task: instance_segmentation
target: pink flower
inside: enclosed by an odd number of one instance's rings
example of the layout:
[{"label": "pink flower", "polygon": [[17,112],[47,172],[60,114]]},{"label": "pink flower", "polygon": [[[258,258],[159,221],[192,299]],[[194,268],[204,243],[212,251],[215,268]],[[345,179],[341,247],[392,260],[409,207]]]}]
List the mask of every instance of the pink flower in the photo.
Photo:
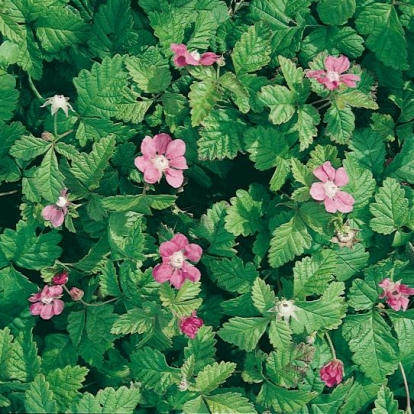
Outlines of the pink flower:
[{"label": "pink flower", "polygon": [[320,369],[320,377],[325,383],[328,387],[332,387],[342,382],[343,376],[343,362],[337,359],[334,359]]},{"label": "pink flower", "polygon": [[64,269],[61,273],[57,273],[52,279],[52,282],[56,285],[63,285],[67,283],[68,279],[68,272],[65,270]]},{"label": "pink flower", "polygon": [[53,227],[58,227],[62,225],[64,221],[64,217],[67,213],[67,206],[72,203],[68,202],[67,193],[67,189],[61,190],[61,195],[55,204],[44,207],[42,211],[42,215],[44,219],[50,221]]},{"label": "pink flower", "polygon": [[308,70],[305,75],[310,78],[316,78],[318,82],[326,86],[327,89],[332,90],[339,88],[340,84],[344,84],[351,88],[356,88],[356,82],[360,80],[360,76],[353,74],[342,74],[349,69],[350,63],[348,58],[344,56],[336,57],[332,56],[328,56],[324,62],[326,70]]},{"label": "pink flower", "polygon": [[169,281],[176,289],[180,289],[186,279],[196,283],[200,278],[201,274],[198,269],[186,261],[187,259],[197,263],[200,259],[202,254],[202,248],[196,244],[189,244],[188,240],[183,234],[176,234],[172,239],[161,244],[159,250],[162,257],[162,263],[155,266],[153,270],[153,276],[156,281],[162,283]]},{"label": "pink flower", "polygon": [[178,67],[183,67],[188,65],[197,66],[201,65],[205,66],[209,66],[216,62],[219,56],[211,52],[207,52],[200,55],[197,50],[189,52],[184,44],[171,44],[171,49],[174,53],[174,64]]},{"label": "pink flower", "polygon": [[190,317],[185,318],[181,319],[180,324],[180,330],[186,335],[192,339],[194,339],[198,331],[198,330],[204,323],[202,319],[197,317],[196,315],[196,311],[193,311]]},{"label": "pink flower", "polygon": [[398,311],[402,308],[406,312],[409,302],[408,296],[414,295],[414,288],[409,288],[408,285],[401,284],[401,280],[394,283],[390,278],[386,278],[378,285],[385,290],[379,297],[380,299],[385,298],[387,303],[390,307],[396,311]]},{"label": "pink flower", "polygon": [[135,158],[135,165],[140,171],[144,173],[144,179],[147,183],[152,184],[159,182],[164,174],[169,185],[174,188],[178,188],[182,185],[184,178],[182,169],[188,169],[184,155],[186,148],[185,142],[179,138],[174,140],[166,133],[156,134],[153,138],[146,136],[141,144],[141,151],[143,155]]},{"label": "pink flower", "polygon": [[320,167],[314,169],[313,173],[321,182],[313,183],[310,189],[310,194],[315,200],[324,201],[325,208],[327,212],[332,213],[339,211],[345,213],[351,212],[353,210],[354,198],[349,194],[338,189],[347,184],[349,180],[344,168],[342,167],[337,170],[334,169],[329,161],[327,161]]},{"label": "pink flower", "polygon": [[41,318],[47,320],[51,318],[55,315],[61,314],[64,308],[64,302],[59,299],[62,295],[62,286],[52,286],[46,285],[41,292],[34,294],[28,299],[30,302],[34,302],[30,307],[30,311],[32,315],[40,315]]}]

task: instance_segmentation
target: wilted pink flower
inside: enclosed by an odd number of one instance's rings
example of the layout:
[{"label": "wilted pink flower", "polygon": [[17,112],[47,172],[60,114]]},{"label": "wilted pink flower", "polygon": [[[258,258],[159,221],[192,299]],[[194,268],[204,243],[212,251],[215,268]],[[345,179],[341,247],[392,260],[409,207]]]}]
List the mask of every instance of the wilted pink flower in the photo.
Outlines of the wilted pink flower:
[{"label": "wilted pink flower", "polygon": [[344,56],[336,57],[332,56],[328,56],[324,62],[326,70],[310,70],[306,72],[306,76],[310,78],[316,78],[318,82],[326,86],[327,89],[332,90],[338,88],[341,84],[345,84],[351,88],[356,88],[356,81],[360,81],[360,76],[353,74],[342,74],[349,69],[350,63],[348,58]]},{"label": "wilted pink flower", "polygon": [[204,323],[202,319],[196,316],[196,311],[193,311],[190,317],[188,317],[181,319],[180,324],[180,330],[186,335],[192,339],[194,339],[198,331],[198,330]]},{"label": "wilted pink flower", "polygon": [[342,382],[343,376],[343,362],[337,359],[334,359],[320,369],[320,377],[325,383],[328,387],[332,387]]},{"label": "wilted pink flower", "polygon": [[196,50],[189,52],[184,44],[171,44],[171,49],[174,53],[174,64],[178,67],[183,67],[188,65],[197,66],[201,65],[205,66],[209,66],[216,62],[219,56],[212,52],[208,52],[201,54]]},{"label": "wilted pink flower", "polygon": [[78,301],[82,299],[84,295],[84,291],[76,287],[72,287],[69,292],[71,297],[74,301]]},{"label": "wilted pink flower", "polygon": [[28,300],[31,302],[35,302],[30,307],[30,311],[32,315],[40,315],[41,318],[47,320],[51,318],[55,315],[59,315],[63,311],[64,307],[64,302],[59,299],[62,295],[63,287],[59,285],[53,286],[46,285],[41,292],[32,295]]},{"label": "wilted pink flower", "polygon": [[386,278],[378,285],[385,290],[379,297],[380,299],[385,298],[387,303],[390,307],[396,311],[398,311],[402,308],[406,312],[409,302],[408,296],[414,295],[414,288],[409,288],[408,285],[401,284],[401,280],[396,282],[390,281],[392,280],[388,278]]},{"label": "wilted pink flower", "polygon": [[351,212],[353,210],[354,198],[349,194],[338,189],[347,184],[349,181],[348,177],[344,168],[342,167],[336,170],[332,166],[328,160],[320,167],[314,169],[313,173],[321,182],[313,183],[310,189],[310,194],[315,200],[324,201],[325,208],[327,212],[332,213],[339,211],[345,213]]},{"label": "wilted pink flower", "polygon": [[183,170],[188,168],[186,162],[184,155],[186,148],[185,142],[179,138],[174,140],[166,133],[156,134],[153,138],[146,136],[141,144],[141,151],[143,155],[135,158],[135,165],[140,171],[144,173],[144,179],[147,183],[152,184],[160,181],[164,172],[167,181],[173,188],[177,188],[181,186],[184,179]]},{"label": "wilted pink flower", "polygon": [[181,234],[176,234],[172,239],[161,244],[159,250],[162,257],[162,263],[155,266],[153,270],[153,277],[157,282],[162,283],[169,281],[176,289],[180,289],[186,279],[196,283],[200,278],[201,274],[198,269],[186,261],[187,259],[197,263],[200,259],[202,254],[202,248],[196,244],[190,244],[185,236]]},{"label": "wilted pink flower", "polygon": [[63,285],[67,283],[68,279],[68,272],[65,270],[64,269],[61,273],[57,273],[52,279],[52,282],[56,285]]},{"label": "wilted pink flower", "polygon": [[44,219],[50,221],[53,227],[58,227],[62,225],[64,221],[64,217],[67,213],[67,207],[70,203],[67,197],[67,189],[61,190],[61,195],[55,204],[49,205],[43,208],[42,215]]},{"label": "wilted pink flower", "polygon": [[69,99],[69,98],[62,95],[54,95],[53,97],[47,98],[45,102],[41,107],[44,107],[48,105],[51,105],[51,114],[54,115],[59,109],[63,110],[66,116],[68,116],[68,108],[69,108],[73,111],[72,105],[68,103]]}]

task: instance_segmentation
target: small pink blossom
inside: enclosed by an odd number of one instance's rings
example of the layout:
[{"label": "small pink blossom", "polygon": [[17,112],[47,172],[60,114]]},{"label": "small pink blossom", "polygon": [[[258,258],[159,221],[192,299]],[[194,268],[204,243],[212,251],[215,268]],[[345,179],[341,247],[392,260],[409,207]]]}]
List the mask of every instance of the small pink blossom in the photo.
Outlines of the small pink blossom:
[{"label": "small pink blossom", "polygon": [[44,219],[50,221],[53,227],[58,227],[62,225],[64,221],[64,218],[68,211],[67,206],[71,204],[67,197],[67,189],[61,190],[61,195],[55,204],[49,205],[43,208],[42,215]]},{"label": "small pink blossom", "polygon": [[72,287],[69,292],[71,297],[74,301],[78,301],[82,299],[84,295],[84,291],[76,287]]},{"label": "small pink blossom", "polygon": [[409,288],[408,285],[401,284],[401,280],[396,282],[391,281],[388,277],[378,284],[384,291],[379,297],[380,299],[385,298],[387,303],[390,307],[396,311],[398,311],[402,308],[406,312],[409,302],[408,296],[414,295],[414,288]]},{"label": "small pink blossom", "polygon": [[61,314],[64,308],[64,302],[60,299],[63,291],[62,286],[58,285],[56,286],[52,286],[46,285],[41,292],[34,294],[28,299],[30,302],[34,302],[30,307],[30,311],[32,315],[40,315],[41,318],[47,320],[51,318],[55,315]]},{"label": "small pink blossom", "polygon": [[188,317],[181,319],[180,324],[180,330],[186,335],[192,339],[194,339],[198,331],[198,330],[204,323],[202,319],[196,316],[196,311],[193,311],[190,317]]},{"label": "small pink blossom", "polygon": [[310,78],[315,78],[321,84],[325,85],[327,89],[331,90],[331,91],[337,88],[342,84],[344,84],[351,88],[356,88],[356,82],[360,80],[360,76],[353,74],[342,74],[349,69],[350,65],[349,59],[345,56],[336,57],[332,56],[328,56],[325,60],[324,63],[326,70],[308,70],[305,75]]},{"label": "small pink blossom", "polygon": [[174,53],[174,64],[178,67],[183,67],[188,65],[197,66],[201,65],[205,66],[209,66],[215,63],[219,57],[219,56],[212,52],[208,52],[201,54],[196,50],[189,52],[184,44],[171,44],[171,49]]},{"label": "small pink blossom", "polygon": [[341,383],[343,378],[343,362],[337,359],[334,359],[320,369],[320,377],[325,383],[328,387],[332,387]]},{"label": "small pink blossom", "polygon": [[140,171],[144,173],[144,178],[145,182],[152,184],[159,182],[164,174],[169,185],[176,189],[182,185],[184,179],[183,170],[188,168],[184,154],[186,150],[186,146],[184,141],[180,139],[173,140],[167,133],[156,134],[153,138],[146,136],[141,144],[141,151],[143,155],[135,158],[135,165]]},{"label": "small pink blossom", "polygon": [[345,186],[349,181],[347,174],[344,168],[342,167],[336,170],[332,167],[331,163],[328,161],[321,166],[313,170],[313,175],[323,182],[313,183],[310,189],[310,194],[316,201],[324,201],[325,208],[327,212],[332,213],[339,211],[343,213],[347,213],[353,211],[354,198],[349,194],[343,191],[340,191],[340,187]]},{"label": "small pink blossom", "polygon": [[202,248],[196,244],[190,244],[187,238],[181,234],[175,234],[172,239],[161,244],[159,250],[162,257],[162,263],[155,266],[153,270],[153,277],[157,282],[162,283],[169,281],[176,289],[180,289],[185,280],[187,279],[193,282],[197,282],[200,279],[201,275],[200,271],[185,260],[190,260],[194,262],[198,262],[202,255]]},{"label": "small pink blossom", "polygon": [[63,285],[67,283],[68,279],[68,272],[65,270],[64,269],[61,273],[57,273],[52,279],[52,282],[56,285]]}]

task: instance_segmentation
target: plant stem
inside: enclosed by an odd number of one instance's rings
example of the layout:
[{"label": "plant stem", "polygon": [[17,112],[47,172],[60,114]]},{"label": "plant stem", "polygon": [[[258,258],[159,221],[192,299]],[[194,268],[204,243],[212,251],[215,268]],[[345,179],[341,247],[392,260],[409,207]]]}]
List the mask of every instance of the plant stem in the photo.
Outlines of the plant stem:
[{"label": "plant stem", "polygon": [[[93,304],[83,301],[83,299],[78,299],[77,301],[81,303],[85,306],[103,306],[103,305],[108,303],[113,302],[119,299],[120,298],[113,298],[106,301],[98,303],[93,303]],[[66,285],[62,285],[65,291],[71,296],[71,294]]]},{"label": "plant stem", "polygon": [[18,192],[18,190],[11,190],[11,191],[0,193],[0,197],[3,196],[14,194]]},{"label": "plant stem", "polygon": [[333,358],[333,359],[337,359],[335,350],[331,339],[329,335],[327,334],[329,333],[325,333],[325,336],[328,342],[331,349],[332,354]]},{"label": "plant stem", "polygon": [[410,399],[410,394],[408,386],[408,384],[406,376],[405,371],[400,361],[399,365],[402,376],[403,379],[406,392],[407,407],[406,408],[405,413],[408,414],[412,414]]},{"label": "plant stem", "polygon": [[31,77],[29,76],[28,78],[30,87],[38,100],[42,102],[46,101],[45,100],[40,94],[34,84]]},{"label": "plant stem", "polygon": [[54,120],[54,136],[57,137],[58,137],[57,124],[57,112],[55,112],[54,116],[53,114]]}]

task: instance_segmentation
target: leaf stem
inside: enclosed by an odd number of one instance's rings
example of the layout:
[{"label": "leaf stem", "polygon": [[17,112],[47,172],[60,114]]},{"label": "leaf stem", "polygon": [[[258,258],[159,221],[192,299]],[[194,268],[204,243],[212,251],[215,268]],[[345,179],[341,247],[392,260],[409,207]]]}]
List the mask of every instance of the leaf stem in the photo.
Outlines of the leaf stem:
[{"label": "leaf stem", "polygon": [[[99,306],[103,306],[103,305],[108,303],[113,302],[119,299],[115,297],[106,301],[98,303],[88,303],[81,299],[76,300],[81,303],[85,306],[95,306],[93,307]],[[66,285],[62,285],[65,291],[72,297],[72,296]]]},{"label": "leaf stem", "polygon": [[399,365],[401,373],[403,379],[406,392],[406,396],[407,404],[405,412],[407,414],[412,414],[410,399],[410,394],[407,380],[406,376],[405,371],[400,361]]},{"label": "leaf stem", "polygon": [[18,192],[18,190],[11,190],[11,191],[0,193],[0,197],[3,196],[14,194]]},{"label": "leaf stem", "polygon": [[328,342],[331,349],[332,354],[333,358],[333,359],[337,359],[335,350],[331,339],[329,335],[327,334],[329,333],[325,333],[325,336]]},{"label": "leaf stem", "polygon": [[55,112],[54,116],[53,114],[54,120],[54,136],[57,137],[58,137],[57,124],[57,112]]},{"label": "leaf stem", "polygon": [[38,100],[42,102],[46,101],[45,100],[38,91],[33,82],[32,78],[29,75],[28,79],[30,87]]}]

